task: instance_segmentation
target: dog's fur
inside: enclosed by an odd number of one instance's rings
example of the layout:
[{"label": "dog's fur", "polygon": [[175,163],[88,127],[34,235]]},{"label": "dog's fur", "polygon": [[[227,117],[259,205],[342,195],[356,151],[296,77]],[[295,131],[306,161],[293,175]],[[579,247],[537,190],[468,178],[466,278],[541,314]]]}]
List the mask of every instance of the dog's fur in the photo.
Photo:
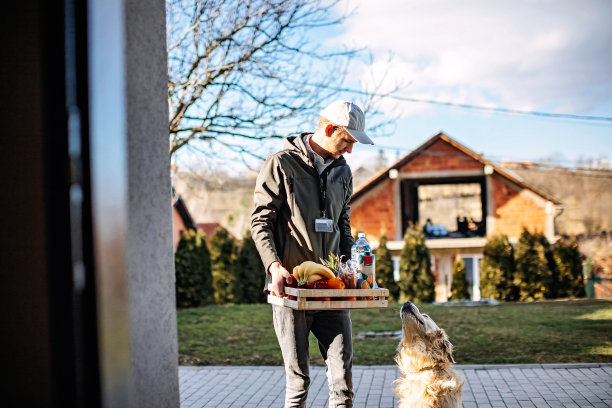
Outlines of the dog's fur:
[{"label": "dog's fur", "polygon": [[453,370],[451,365],[455,362],[452,356],[452,346],[445,332],[426,314],[421,314],[416,306],[408,301],[401,308],[400,315],[402,320],[403,338],[399,345],[395,360],[401,372],[401,377],[395,381],[395,392],[400,400],[399,408],[461,408],[462,390],[465,380]]}]

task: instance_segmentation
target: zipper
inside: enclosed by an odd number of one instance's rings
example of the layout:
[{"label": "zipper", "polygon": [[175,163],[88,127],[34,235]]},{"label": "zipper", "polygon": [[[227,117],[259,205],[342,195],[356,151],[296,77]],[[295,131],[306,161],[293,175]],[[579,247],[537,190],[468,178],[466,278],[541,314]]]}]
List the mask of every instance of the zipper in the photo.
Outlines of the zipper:
[{"label": "zipper", "polygon": [[290,208],[292,216],[294,215],[295,196],[294,189],[294,182],[293,177],[289,177],[288,181],[290,197]]},{"label": "zipper", "polygon": [[[327,200],[327,195],[326,191],[327,187],[323,188],[323,176],[327,177],[329,174],[331,169],[340,165],[340,162],[335,161],[331,164],[319,175],[315,169],[316,176],[319,186],[320,201],[326,204]],[[321,250],[322,258],[326,260],[326,255],[325,238],[323,235],[321,238]],[[321,208],[322,216],[327,216],[326,212],[326,208]]]},{"label": "zipper", "polygon": [[[327,217],[327,211],[326,207],[327,203],[327,177],[333,165],[333,163],[325,169],[323,171],[319,176],[318,179],[320,189],[320,204],[322,201],[324,208],[319,209],[322,211],[321,216],[325,218]],[[325,237],[324,233],[321,238],[321,250],[322,258],[326,259]]]}]

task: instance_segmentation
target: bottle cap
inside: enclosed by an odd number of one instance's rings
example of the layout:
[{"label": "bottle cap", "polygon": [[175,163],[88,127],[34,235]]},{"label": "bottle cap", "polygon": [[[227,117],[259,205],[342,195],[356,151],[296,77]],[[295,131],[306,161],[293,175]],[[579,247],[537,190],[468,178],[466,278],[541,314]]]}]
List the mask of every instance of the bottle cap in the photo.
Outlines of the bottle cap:
[{"label": "bottle cap", "polygon": [[365,233],[358,233],[358,238],[365,238]]}]

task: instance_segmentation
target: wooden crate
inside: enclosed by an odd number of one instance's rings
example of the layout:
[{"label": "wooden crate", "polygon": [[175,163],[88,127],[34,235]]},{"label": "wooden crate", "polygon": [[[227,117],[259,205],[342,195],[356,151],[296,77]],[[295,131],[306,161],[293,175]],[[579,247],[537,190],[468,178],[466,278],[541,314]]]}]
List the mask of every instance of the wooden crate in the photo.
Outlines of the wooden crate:
[{"label": "wooden crate", "polygon": [[[381,288],[377,289],[309,289],[285,287],[285,294],[295,296],[296,300],[285,298],[281,298],[270,293],[268,295],[268,303],[298,310],[332,310],[355,309],[380,308],[386,308],[388,304],[388,289]],[[360,298],[373,296],[374,300],[334,300],[334,298],[345,298],[348,297],[355,297]],[[311,298],[328,297],[333,300],[315,300]]]}]

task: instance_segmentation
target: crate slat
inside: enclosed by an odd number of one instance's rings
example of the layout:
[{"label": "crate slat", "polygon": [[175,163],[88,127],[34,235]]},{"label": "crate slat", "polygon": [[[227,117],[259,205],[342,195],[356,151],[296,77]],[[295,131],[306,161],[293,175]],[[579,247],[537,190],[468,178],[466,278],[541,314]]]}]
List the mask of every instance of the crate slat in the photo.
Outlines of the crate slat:
[{"label": "crate slat", "polygon": [[[388,289],[383,288],[373,289],[309,289],[285,287],[285,294],[295,296],[297,300],[283,298],[270,294],[268,296],[268,303],[283,307],[287,307],[298,310],[333,310],[356,309],[379,308],[386,308],[388,304]],[[310,298],[319,298],[321,297],[329,297],[333,300],[315,300]],[[332,298],[346,298],[348,297],[357,297],[358,300],[334,299]],[[374,298],[367,300],[363,297]]]}]

